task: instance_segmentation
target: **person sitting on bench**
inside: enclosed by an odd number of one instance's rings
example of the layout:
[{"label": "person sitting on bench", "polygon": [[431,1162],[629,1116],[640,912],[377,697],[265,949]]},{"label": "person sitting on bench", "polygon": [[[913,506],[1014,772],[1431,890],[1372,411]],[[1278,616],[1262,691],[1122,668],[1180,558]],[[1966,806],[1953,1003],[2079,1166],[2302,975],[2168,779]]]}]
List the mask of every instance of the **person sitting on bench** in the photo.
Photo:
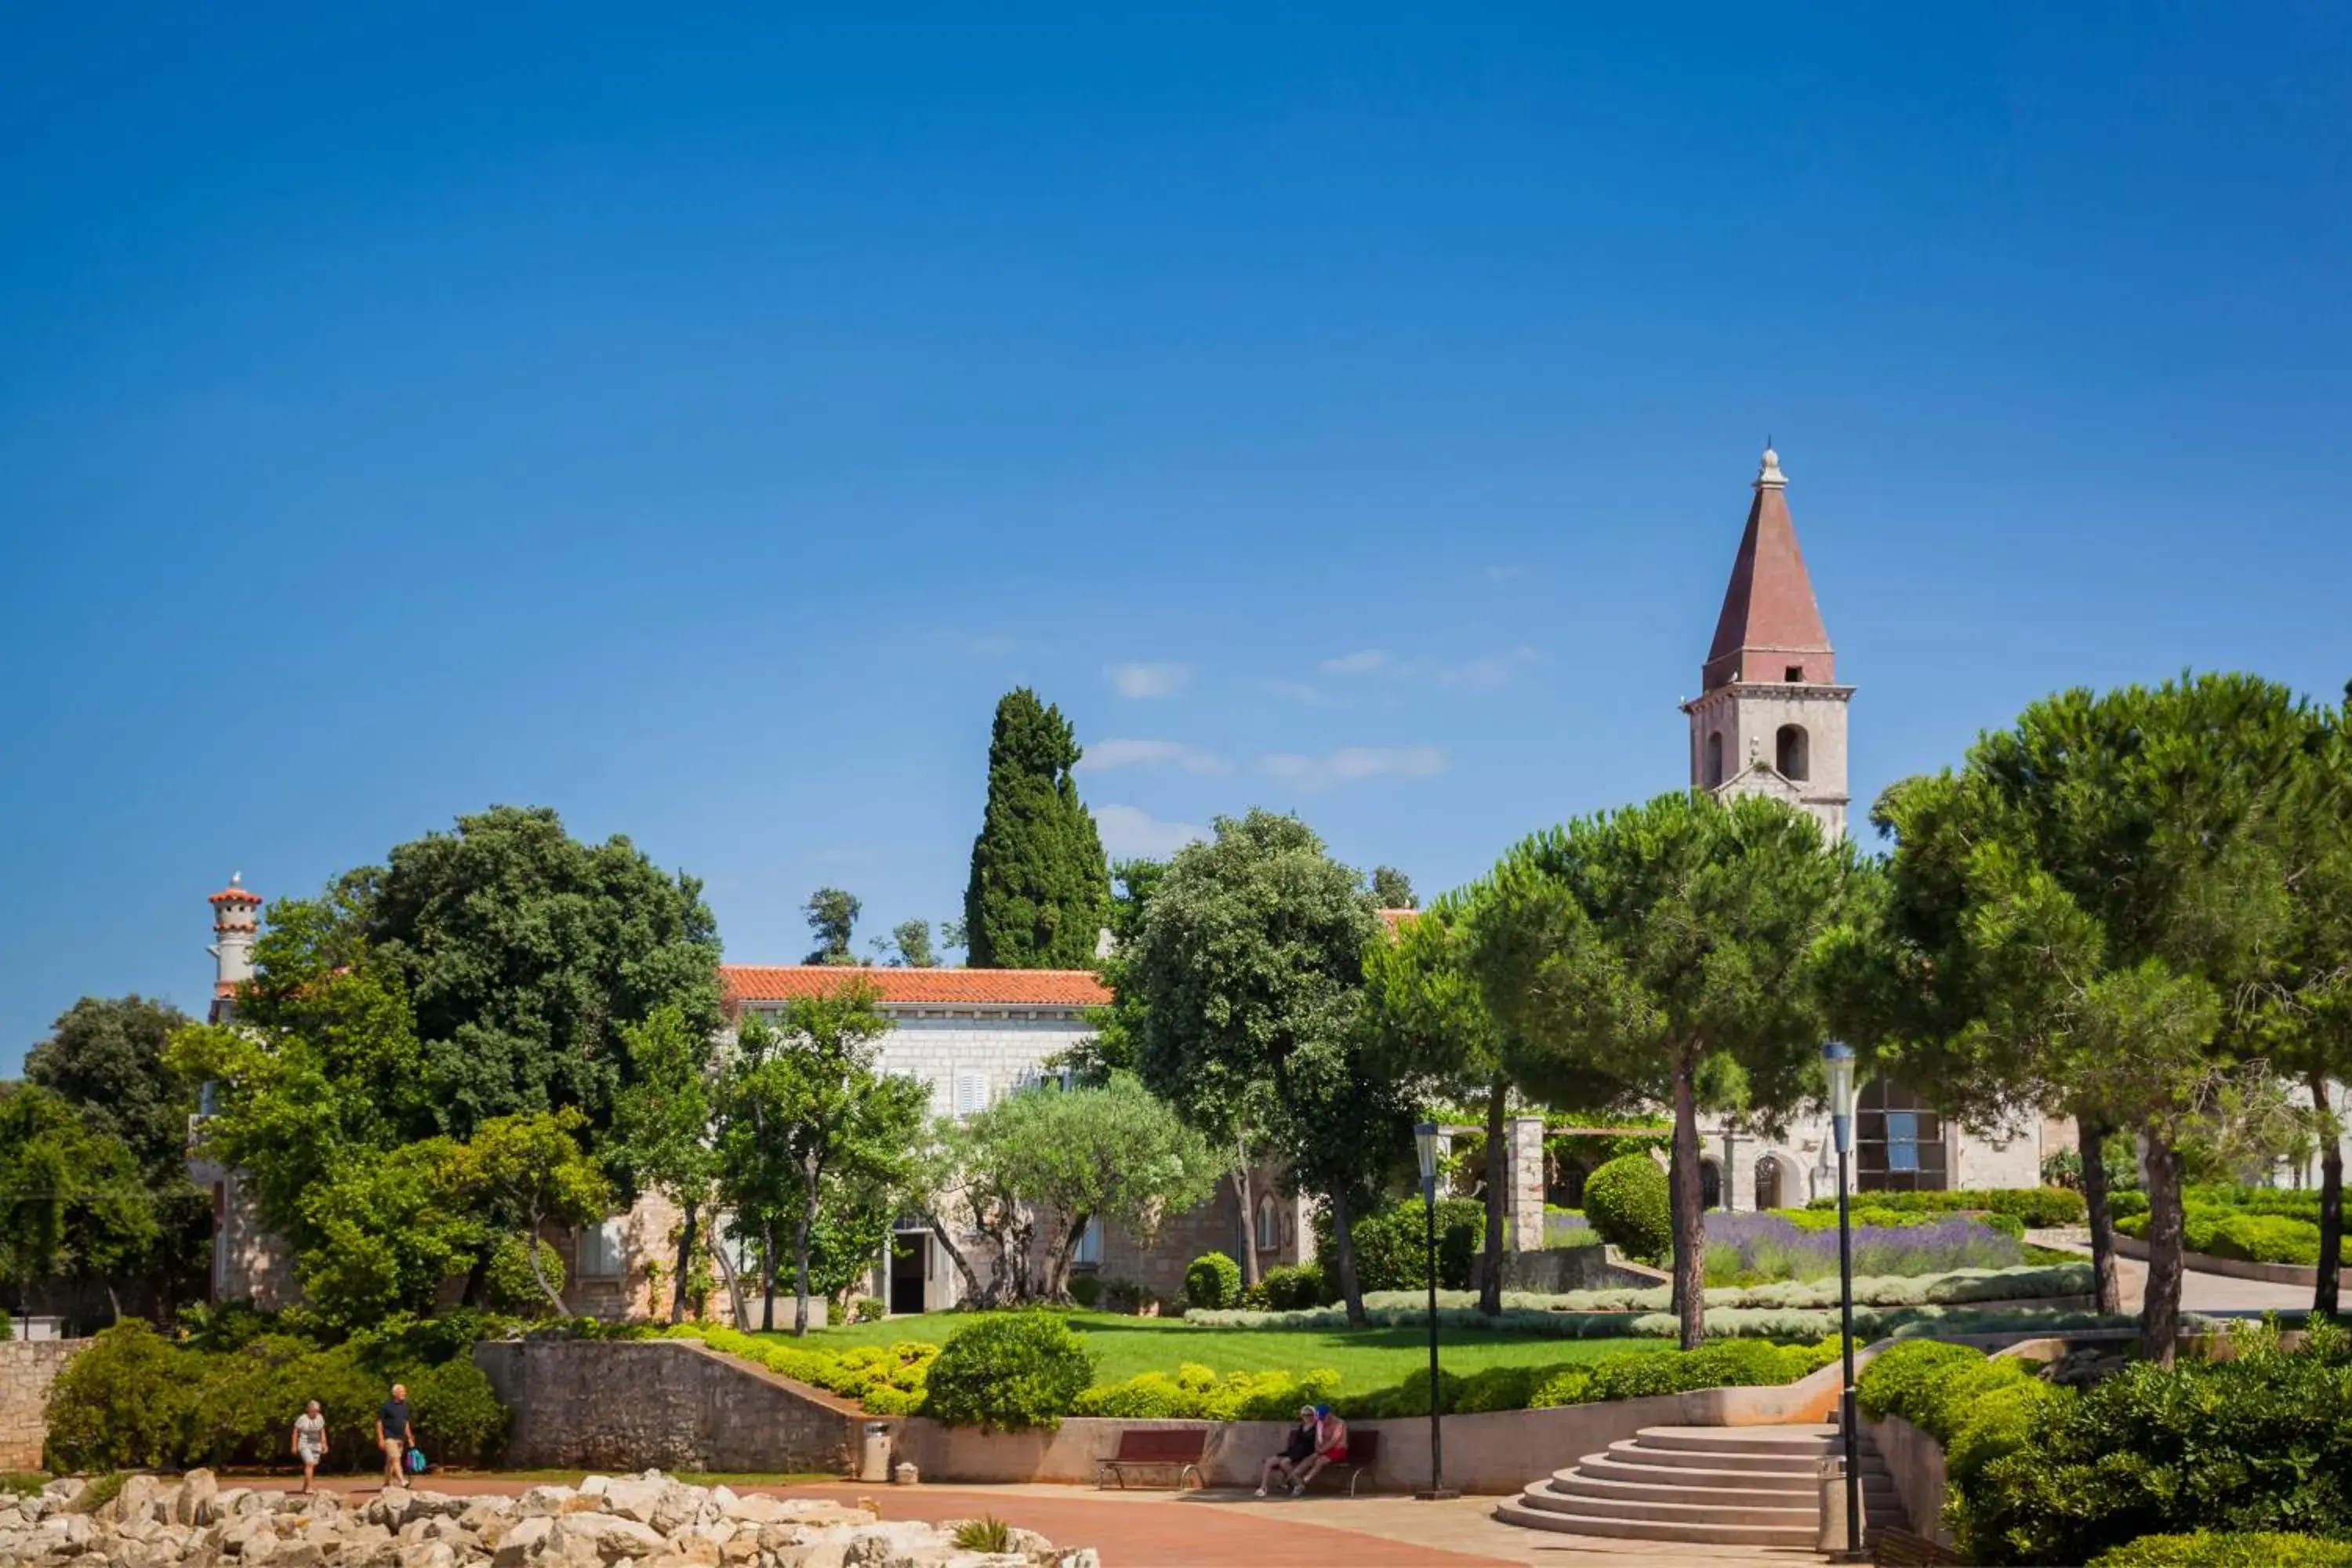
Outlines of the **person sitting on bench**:
[{"label": "person sitting on bench", "polygon": [[1292,1483],[1293,1497],[1301,1496],[1318,1474],[1328,1464],[1346,1462],[1348,1456],[1348,1433],[1344,1422],[1331,1412],[1327,1404],[1315,1406],[1317,1420],[1314,1455],[1295,1472]]},{"label": "person sitting on bench", "polygon": [[1318,1419],[1315,1406],[1303,1405],[1299,1411],[1299,1422],[1290,1432],[1284,1451],[1265,1460],[1255,1496],[1264,1499],[1277,1478],[1286,1484],[1295,1479],[1298,1466],[1311,1458],[1316,1451]]}]

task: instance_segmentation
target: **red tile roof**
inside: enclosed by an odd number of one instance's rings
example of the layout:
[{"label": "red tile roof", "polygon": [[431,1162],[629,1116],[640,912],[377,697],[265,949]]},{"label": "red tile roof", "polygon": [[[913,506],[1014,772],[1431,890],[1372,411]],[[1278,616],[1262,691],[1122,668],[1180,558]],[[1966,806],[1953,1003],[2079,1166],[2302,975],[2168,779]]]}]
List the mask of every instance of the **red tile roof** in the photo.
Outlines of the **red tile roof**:
[{"label": "red tile roof", "polygon": [[747,1003],[773,1002],[822,995],[855,979],[874,987],[885,1005],[981,1005],[1031,1007],[1091,1007],[1109,1005],[1112,994],[1091,971],[944,968],[927,969],[803,965],[782,966],[721,965],[719,971],[725,1000],[730,1007]]},{"label": "red tile roof", "polygon": [[1822,683],[1834,681],[1833,654],[1801,552],[1785,497],[1785,481],[1773,453],[1768,449],[1702,676],[1703,687],[1709,691],[1729,681],[1779,682],[1790,668],[1800,669],[1804,681]]},{"label": "red tile roof", "polygon": [[229,887],[209,897],[207,901],[214,904],[233,903],[241,903],[259,906],[264,900],[245,888],[233,882]]}]

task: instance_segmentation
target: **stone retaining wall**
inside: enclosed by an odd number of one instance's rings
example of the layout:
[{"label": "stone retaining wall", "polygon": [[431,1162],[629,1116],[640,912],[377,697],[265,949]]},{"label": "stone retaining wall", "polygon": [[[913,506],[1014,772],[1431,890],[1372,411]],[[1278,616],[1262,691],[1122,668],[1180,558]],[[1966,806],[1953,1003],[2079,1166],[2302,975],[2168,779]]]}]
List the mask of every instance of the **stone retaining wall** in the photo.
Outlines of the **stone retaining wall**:
[{"label": "stone retaining wall", "polygon": [[[2317,1267],[2235,1259],[2183,1250],[2181,1266],[2187,1270],[2263,1282],[2316,1288]],[[2112,1238],[2116,1255],[2145,1262],[2149,1254],[2145,1240],[2118,1233]]]},{"label": "stone retaining wall", "polygon": [[0,1471],[38,1470],[47,1434],[46,1407],[50,1390],[63,1366],[89,1342],[77,1340],[22,1341],[0,1342]]},{"label": "stone retaining wall", "polygon": [[479,1342],[472,1354],[511,1414],[505,1462],[518,1468],[573,1468],[628,1471],[654,1468],[712,1471],[854,1473],[865,1414],[855,1405],[689,1341],[529,1341]]},{"label": "stone retaining wall", "polygon": [[1887,1467],[1896,1494],[1914,1530],[1949,1548],[1955,1542],[1941,1521],[1947,1489],[1945,1452],[1931,1436],[1902,1417],[1891,1415],[1881,1419],[1862,1418],[1861,1426]]}]

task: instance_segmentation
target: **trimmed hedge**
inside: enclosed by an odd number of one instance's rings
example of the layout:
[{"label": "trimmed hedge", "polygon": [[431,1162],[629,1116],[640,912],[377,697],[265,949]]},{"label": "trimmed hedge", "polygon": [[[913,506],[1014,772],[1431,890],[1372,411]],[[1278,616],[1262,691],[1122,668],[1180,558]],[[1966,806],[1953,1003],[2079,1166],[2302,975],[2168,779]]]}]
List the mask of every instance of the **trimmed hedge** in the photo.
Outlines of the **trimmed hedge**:
[{"label": "trimmed hedge", "polygon": [[2070,1399],[2072,1393],[2040,1380],[2040,1364],[2011,1357],[1993,1358],[1973,1347],[1919,1340],[1890,1348],[1870,1362],[1857,1381],[1856,1398],[1861,1412],[1875,1419],[1896,1415],[1926,1431],[1945,1447],[1948,1481],[1964,1488],[1986,1465],[2019,1448],[2042,1407]]},{"label": "trimmed hedge", "polygon": [[1196,1258],[1188,1267],[1185,1276],[1184,1293],[1187,1302],[1216,1310],[1238,1306],[1242,1291],[1242,1271],[1237,1262],[1221,1251],[1213,1251]]},{"label": "trimmed hedge", "polygon": [[717,1324],[688,1322],[665,1329],[660,1337],[698,1339],[719,1351],[751,1361],[782,1375],[859,1402],[870,1415],[904,1415],[916,1414],[923,1407],[929,1369],[941,1352],[940,1347],[922,1342],[900,1341],[887,1346],[858,1345],[838,1351],[762,1339]]},{"label": "trimmed hedge", "polygon": [[1096,1385],[1084,1390],[1075,1402],[1072,1415],[1137,1419],[1291,1420],[1301,1405],[1330,1402],[1337,1391],[1340,1376],[1335,1370],[1323,1367],[1296,1377],[1287,1371],[1219,1374],[1204,1365],[1182,1363],[1174,1373],[1149,1373],[1115,1384]]},{"label": "trimmed hedge", "polygon": [[[1426,1290],[1428,1282],[1427,1216],[1417,1198],[1358,1220],[1351,1230],[1360,1287],[1363,1291]],[[1440,1289],[1467,1289],[1475,1262],[1483,1246],[1486,1210],[1481,1201],[1462,1197],[1440,1198],[1436,1211],[1438,1279]],[[1328,1210],[1320,1210],[1312,1222],[1319,1268],[1324,1269],[1324,1299],[1335,1301],[1339,1297]]]},{"label": "trimmed hedge", "polygon": [[[2268,1263],[2315,1266],[2319,1258],[2320,1231],[2315,1221],[2293,1217],[2290,1214],[2218,1207],[2193,1201],[2185,1205],[2183,1244],[2187,1250],[2213,1257]],[[2142,1213],[2116,1221],[2118,1233],[2145,1240],[2150,1217]],[[2339,1251],[2344,1261],[2352,1263],[2352,1236],[2339,1240]]]},{"label": "trimmed hedge", "polygon": [[2112,1549],[2093,1559],[2089,1568],[2352,1568],[2352,1542],[2303,1534],[2258,1532],[2237,1533],[2201,1531],[2190,1534],[2149,1535]]},{"label": "trimmed hedge", "polygon": [[1328,1283],[1320,1267],[1313,1264],[1280,1265],[1263,1271],[1259,1283],[1244,1290],[1241,1305],[1244,1310],[1276,1312],[1306,1310],[1329,1304],[1335,1298],[1327,1292]]},{"label": "trimmed hedge", "polygon": [[1054,1429],[1092,1383],[1096,1359],[1063,1317],[1040,1310],[981,1319],[951,1336],[929,1368],[922,1413],[950,1426],[976,1426],[995,1430]]},{"label": "trimmed hedge", "polygon": [[1667,1175],[1655,1161],[1645,1153],[1630,1153],[1605,1163],[1589,1176],[1583,1191],[1583,1207],[1587,1221],[1602,1240],[1633,1259],[1650,1261],[1664,1258],[1672,1247],[1672,1222]]},{"label": "trimmed hedge", "polygon": [[[2028,1228],[2052,1228],[2084,1224],[2088,1214],[2084,1199],[2078,1191],[2054,1186],[2012,1189],[1948,1189],[1911,1192],[1875,1192],[1853,1195],[1849,1205],[1903,1213],[1938,1214],[1972,1211],[2013,1215]],[[1834,1195],[1811,1200],[1809,1209],[1835,1211],[1836,1199]]]}]

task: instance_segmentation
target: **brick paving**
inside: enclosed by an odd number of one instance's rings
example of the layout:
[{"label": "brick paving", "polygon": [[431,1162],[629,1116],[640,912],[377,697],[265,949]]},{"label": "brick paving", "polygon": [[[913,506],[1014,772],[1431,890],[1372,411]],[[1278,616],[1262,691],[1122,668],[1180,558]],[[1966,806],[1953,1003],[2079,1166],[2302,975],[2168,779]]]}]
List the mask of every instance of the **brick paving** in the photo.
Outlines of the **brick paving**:
[{"label": "brick paving", "polygon": [[[1428,1504],[1395,1495],[1258,1500],[1247,1492],[1107,1491],[1062,1486],[916,1487],[829,1482],[799,1486],[736,1485],[736,1490],[872,1502],[884,1517],[938,1521],[990,1513],[1045,1534],[1061,1546],[1095,1545],[1107,1568],[1298,1568],[1302,1563],[1367,1568],[1500,1568],[1515,1564],[1569,1568],[1607,1562],[1694,1564],[1698,1568],[1771,1568],[1819,1561],[1813,1553],[1732,1546],[1703,1546],[1574,1536],[1519,1529],[1492,1518],[1496,1499],[1475,1497]],[[540,1481],[488,1475],[426,1476],[425,1487],[456,1495],[514,1494]],[[338,1476],[319,1484],[341,1493],[373,1494],[374,1481]],[[240,1477],[236,1484],[274,1485],[276,1478]]]}]

